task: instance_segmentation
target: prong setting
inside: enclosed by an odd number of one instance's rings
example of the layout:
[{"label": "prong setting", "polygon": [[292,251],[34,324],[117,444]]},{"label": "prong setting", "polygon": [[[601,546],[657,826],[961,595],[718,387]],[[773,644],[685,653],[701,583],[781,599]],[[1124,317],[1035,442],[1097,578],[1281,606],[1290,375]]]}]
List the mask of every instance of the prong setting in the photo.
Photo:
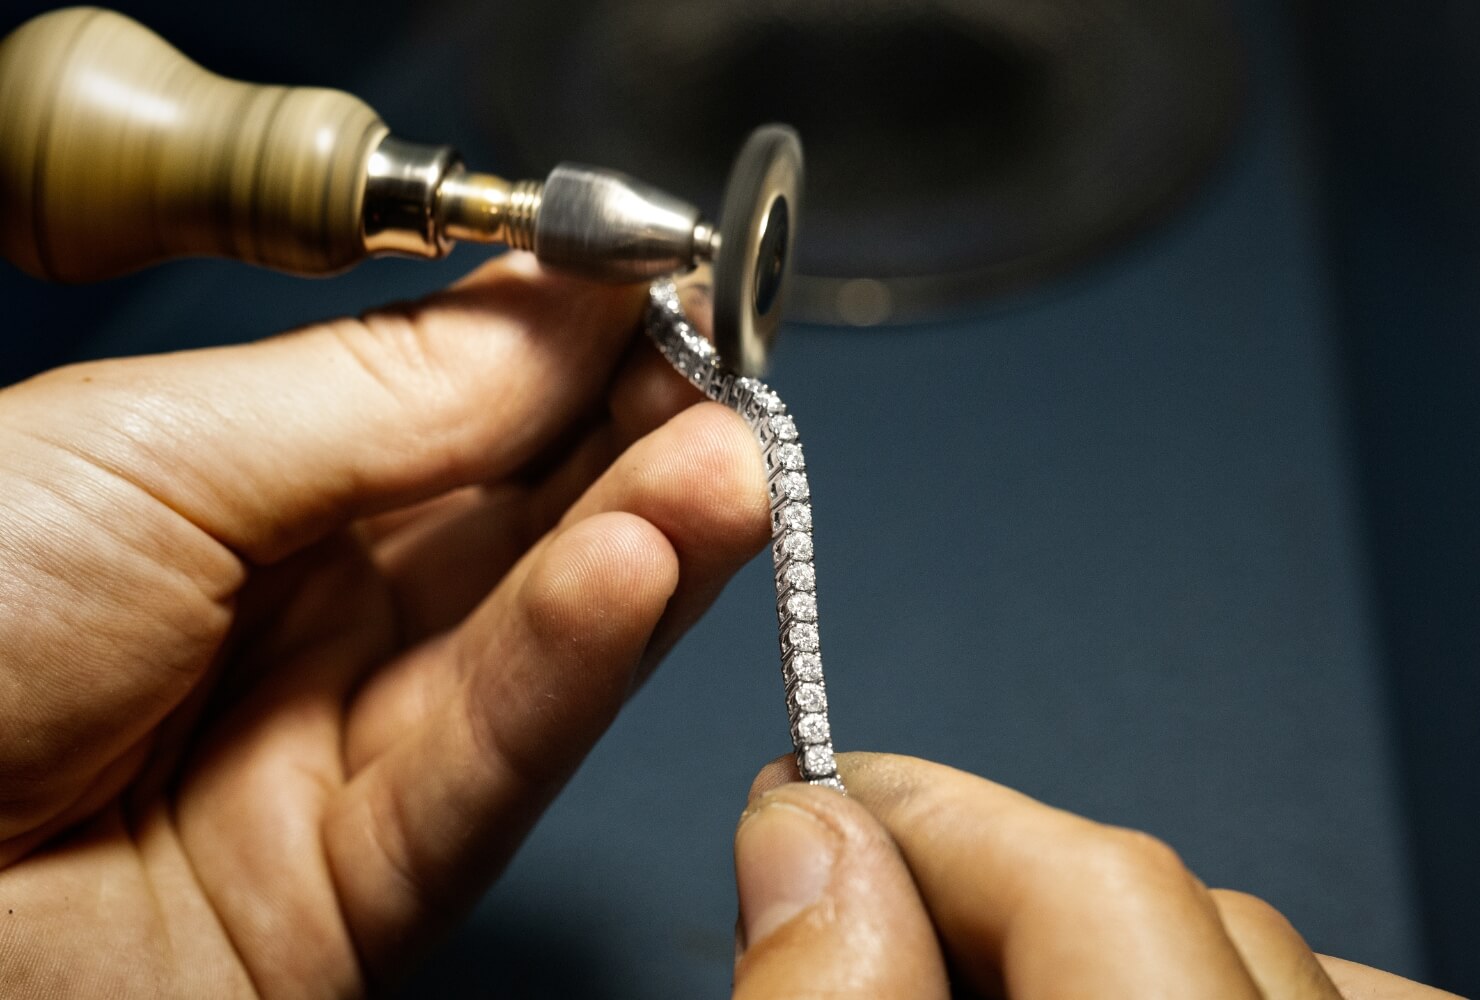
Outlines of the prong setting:
[{"label": "prong setting", "polygon": [[810,784],[846,791],[837,772],[822,663],[815,575],[811,491],[798,429],[777,393],[758,379],[735,375],[707,341],[698,335],[685,319],[674,282],[662,279],[651,285],[646,327],[650,337],[667,360],[706,396],[736,411],[751,428],[761,450],[769,481],[780,650],[790,729],[799,772]]}]

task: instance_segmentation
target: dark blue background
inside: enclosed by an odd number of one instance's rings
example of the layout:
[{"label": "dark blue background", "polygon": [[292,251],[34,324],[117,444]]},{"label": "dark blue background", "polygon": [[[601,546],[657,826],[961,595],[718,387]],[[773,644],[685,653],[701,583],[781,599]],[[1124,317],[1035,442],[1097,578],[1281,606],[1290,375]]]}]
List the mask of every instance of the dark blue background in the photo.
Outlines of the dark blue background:
[{"label": "dark blue background", "polygon": [[[1197,198],[1171,222],[1074,276],[956,322],[899,331],[790,329],[772,378],[799,418],[813,475],[830,686],[839,745],[914,753],[960,765],[1099,818],[1143,827],[1172,842],[1206,881],[1260,893],[1286,912],[1316,948],[1469,992],[1480,991],[1480,862],[1476,861],[1480,690],[1480,15],[1471,2],[1246,1],[1238,5],[1250,58],[1249,112],[1232,150]],[[734,914],[729,841],[752,771],[786,747],[765,565],[750,566],[616,725],[477,913],[415,985],[447,995],[681,997],[724,993]],[[339,86],[361,93],[406,138],[457,142],[477,166],[500,169],[499,143],[474,128],[480,51],[452,7],[267,2],[210,9],[143,0],[123,5],[212,69],[246,78]],[[336,280],[302,281],[221,262],[185,262],[91,288],[47,287],[0,268],[0,294],[9,314],[0,374],[6,382],[70,359],[235,341],[437,287],[478,259],[465,248],[438,265],[376,261]],[[7,3],[4,28],[42,7]]]}]

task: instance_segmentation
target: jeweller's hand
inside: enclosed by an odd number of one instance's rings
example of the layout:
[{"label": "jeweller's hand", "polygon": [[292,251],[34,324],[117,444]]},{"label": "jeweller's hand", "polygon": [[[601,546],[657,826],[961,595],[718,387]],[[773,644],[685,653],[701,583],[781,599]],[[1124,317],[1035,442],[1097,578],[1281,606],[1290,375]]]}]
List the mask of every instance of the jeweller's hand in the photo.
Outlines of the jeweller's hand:
[{"label": "jeweller's hand", "polygon": [[698,398],[636,332],[645,288],[608,289],[532,274],[511,257],[424,303],[242,347],[70,367],[0,392],[0,918],[0,994],[22,996],[351,996],[394,974],[420,942],[475,898],[652,664],[768,535],[766,489],[749,430],[734,414]]},{"label": "jeweller's hand", "polygon": [[1369,968],[1314,955],[1287,921],[1267,904],[1244,894],[1205,889],[1169,848],[1144,834],[1105,826],[1046,806],[977,777],[917,759],[848,753],[838,760],[850,797],[797,783],[790,758],[770,766],[759,777],[737,835],[736,858],[746,948],[736,966],[736,1000],[808,997],[929,1000],[951,996],[950,967],[958,995],[1004,996],[1016,1000],[1048,998],[1248,998],[1252,1000],[1432,1000],[1452,996]]}]

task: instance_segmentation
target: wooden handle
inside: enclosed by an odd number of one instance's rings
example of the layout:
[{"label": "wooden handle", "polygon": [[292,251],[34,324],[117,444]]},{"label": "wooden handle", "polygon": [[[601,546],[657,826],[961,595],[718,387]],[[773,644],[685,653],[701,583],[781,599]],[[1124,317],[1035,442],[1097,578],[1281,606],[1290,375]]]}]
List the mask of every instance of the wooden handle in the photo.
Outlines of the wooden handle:
[{"label": "wooden handle", "polygon": [[207,73],[147,29],[122,15],[96,8],[71,8],[38,16],[0,42],[0,249],[9,260],[33,275],[75,283],[105,278],[172,256],[223,255],[298,273],[327,273],[343,269],[365,255],[360,223],[368,157],[388,131],[374,111],[352,95],[326,89],[248,85]]}]

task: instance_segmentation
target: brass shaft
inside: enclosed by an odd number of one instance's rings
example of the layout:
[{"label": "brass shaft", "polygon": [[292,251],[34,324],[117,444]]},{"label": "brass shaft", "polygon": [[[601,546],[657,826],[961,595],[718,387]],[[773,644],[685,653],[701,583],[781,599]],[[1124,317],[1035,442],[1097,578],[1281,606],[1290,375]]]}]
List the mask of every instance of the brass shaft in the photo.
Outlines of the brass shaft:
[{"label": "brass shaft", "polygon": [[440,231],[447,239],[506,244],[515,249],[532,251],[534,247],[535,222],[541,202],[543,184],[528,180],[513,182],[487,173],[471,173],[461,169],[450,172],[438,188],[436,210]]}]

